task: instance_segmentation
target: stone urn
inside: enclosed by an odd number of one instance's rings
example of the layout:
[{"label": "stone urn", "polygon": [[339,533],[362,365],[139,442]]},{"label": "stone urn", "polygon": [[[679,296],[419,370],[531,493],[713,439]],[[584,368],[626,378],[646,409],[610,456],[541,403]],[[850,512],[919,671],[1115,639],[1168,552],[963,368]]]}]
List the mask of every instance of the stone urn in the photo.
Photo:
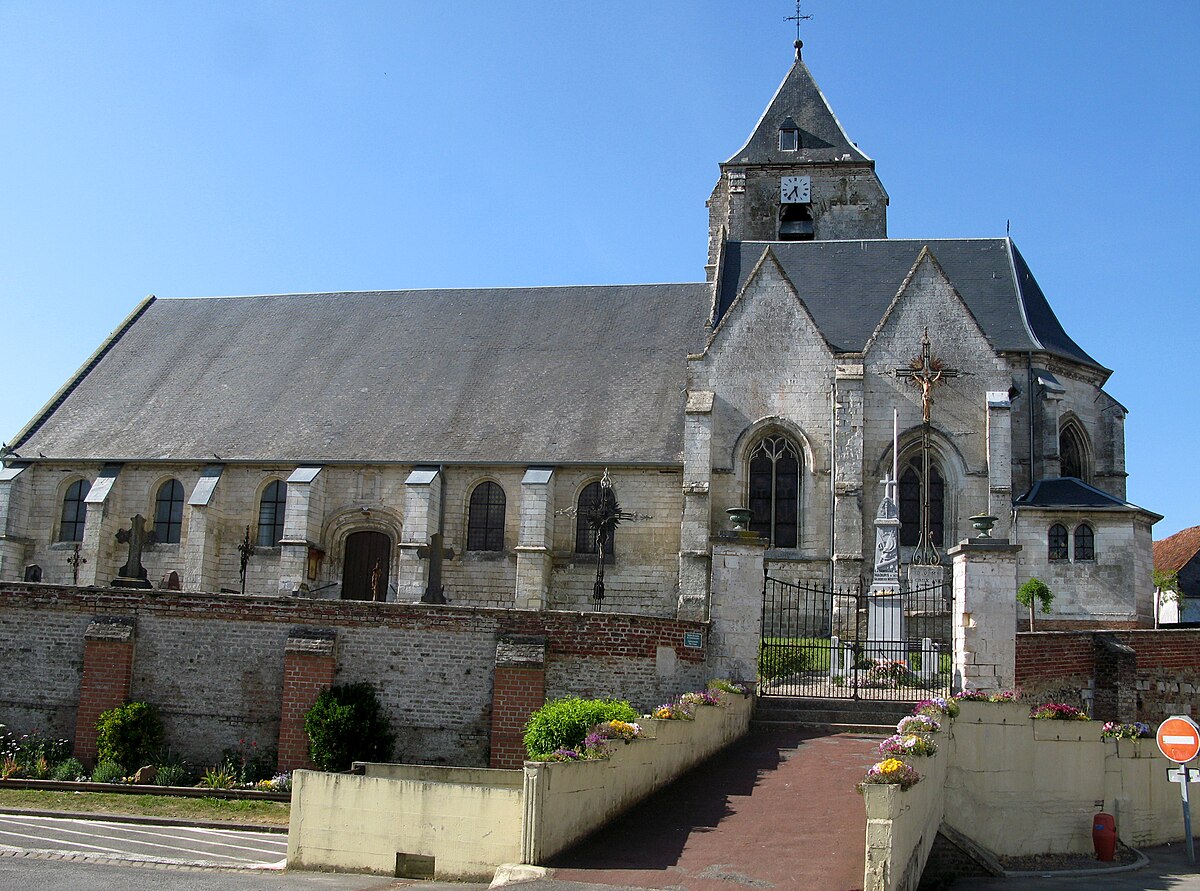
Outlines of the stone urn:
[{"label": "stone urn", "polygon": [[751,509],[744,507],[734,507],[726,510],[733,531],[738,532],[749,532],[753,513]]},{"label": "stone urn", "polygon": [[978,538],[991,538],[991,531],[999,518],[995,516],[987,515],[976,515],[968,518],[978,533]]}]

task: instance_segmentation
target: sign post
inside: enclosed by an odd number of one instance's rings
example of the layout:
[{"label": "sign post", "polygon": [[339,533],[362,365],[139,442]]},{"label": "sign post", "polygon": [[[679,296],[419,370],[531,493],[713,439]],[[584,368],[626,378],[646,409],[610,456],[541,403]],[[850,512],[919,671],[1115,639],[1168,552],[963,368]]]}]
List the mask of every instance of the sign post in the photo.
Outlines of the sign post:
[{"label": "sign post", "polygon": [[1184,766],[1200,754],[1200,728],[1190,717],[1176,715],[1168,718],[1160,725],[1156,734],[1156,740],[1162,754],[1171,761],[1183,766],[1168,770],[1168,780],[1180,783],[1185,835],[1189,862],[1195,865],[1195,858],[1192,834],[1188,790],[1189,783],[1200,780],[1200,771]]}]

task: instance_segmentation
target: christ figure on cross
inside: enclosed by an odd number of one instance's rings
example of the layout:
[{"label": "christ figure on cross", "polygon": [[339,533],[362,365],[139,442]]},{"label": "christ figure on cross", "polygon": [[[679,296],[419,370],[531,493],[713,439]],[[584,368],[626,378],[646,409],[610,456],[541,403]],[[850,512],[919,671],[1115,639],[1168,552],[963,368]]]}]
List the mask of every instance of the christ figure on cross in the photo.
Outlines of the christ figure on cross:
[{"label": "christ figure on cross", "polygon": [[928,426],[931,417],[932,389],[945,378],[954,378],[960,375],[958,370],[947,368],[941,360],[931,356],[931,346],[926,327],[923,334],[921,355],[912,360],[908,368],[898,369],[894,372],[897,377],[909,379],[922,390],[923,423]]}]

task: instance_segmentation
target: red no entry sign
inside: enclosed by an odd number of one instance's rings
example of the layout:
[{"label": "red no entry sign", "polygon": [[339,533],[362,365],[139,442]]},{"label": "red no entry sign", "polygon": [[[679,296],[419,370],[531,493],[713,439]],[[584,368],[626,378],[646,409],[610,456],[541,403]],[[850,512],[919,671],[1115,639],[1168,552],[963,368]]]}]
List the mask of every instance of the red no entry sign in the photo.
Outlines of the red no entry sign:
[{"label": "red no entry sign", "polygon": [[1168,718],[1158,728],[1156,739],[1161,752],[1170,760],[1176,763],[1183,764],[1197,757],[1200,752],[1200,729],[1190,717],[1176,715]]}]

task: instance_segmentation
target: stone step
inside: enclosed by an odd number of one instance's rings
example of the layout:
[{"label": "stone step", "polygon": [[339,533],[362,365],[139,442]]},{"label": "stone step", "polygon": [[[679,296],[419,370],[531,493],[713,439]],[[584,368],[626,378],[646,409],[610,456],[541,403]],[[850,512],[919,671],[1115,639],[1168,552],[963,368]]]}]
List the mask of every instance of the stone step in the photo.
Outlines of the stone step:
[{"label": "stone step", "polygon": [[895,724],[903,717],[911,713],[912,704],[907,702],[830,699],[806,699],[790,697],[762,697],[757,701],[753,724],[758,729],[781,729],[788,726],[820,727],[889,734],[894,732]]}]

